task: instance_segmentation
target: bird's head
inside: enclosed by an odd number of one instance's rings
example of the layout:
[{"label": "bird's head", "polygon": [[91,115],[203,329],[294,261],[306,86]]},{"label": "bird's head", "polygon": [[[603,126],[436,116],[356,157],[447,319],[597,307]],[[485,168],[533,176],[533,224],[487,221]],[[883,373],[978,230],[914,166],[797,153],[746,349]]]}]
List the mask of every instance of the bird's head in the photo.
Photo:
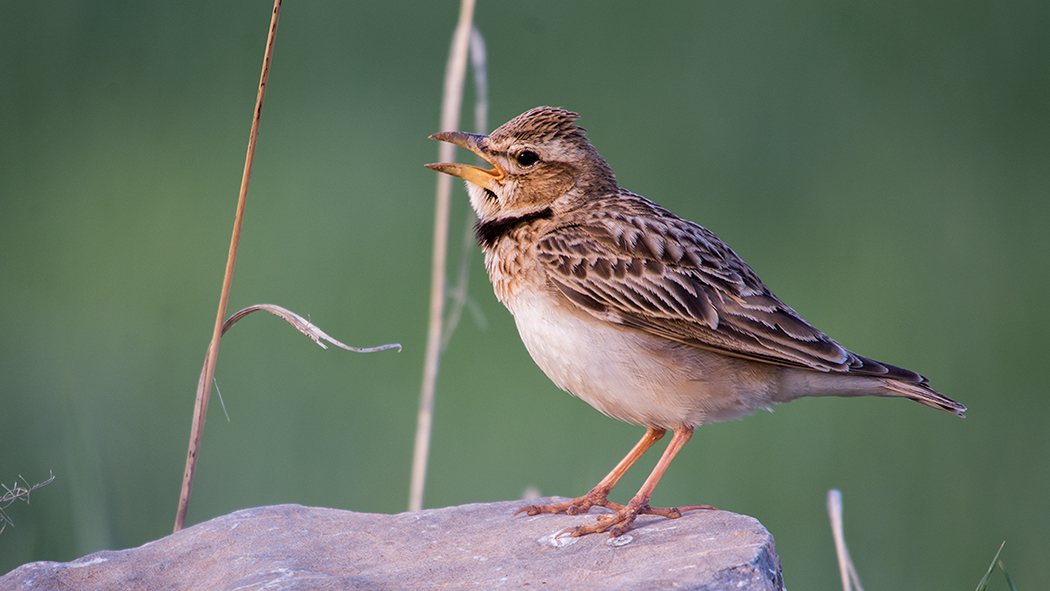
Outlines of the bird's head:
[{"label": "bird's head", "polygon": [[584,130],[574,124],[578,114],[558,108],[538,107],[522,114],[503,125],[487,136],[454,131],[435,133],[429,137],[471,150],[491,165],[491,170],[458,163],[427,164],[428,168],[465,179],[473,208],[483,222],[499,219],[526,216],[548,209],[556,213],[573,209],[588,199],[617,192],[617,185],[611,169],[585,137]]}]

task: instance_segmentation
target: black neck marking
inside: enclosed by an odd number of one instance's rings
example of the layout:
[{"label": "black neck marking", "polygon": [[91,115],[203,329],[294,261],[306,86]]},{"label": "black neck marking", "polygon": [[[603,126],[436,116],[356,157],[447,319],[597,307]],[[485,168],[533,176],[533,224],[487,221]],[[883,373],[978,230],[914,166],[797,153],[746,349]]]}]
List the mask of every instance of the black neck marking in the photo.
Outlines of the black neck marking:
[{"label": "black neck marking", "polygon": [[553,216],[551,208],[547,208],[517,217],[501,218],[483,222],[479,221],[475,226],[475,234],[479,245],[483,248],[493,248],[504,237],[517,228],[540,219],[547,219]]}]

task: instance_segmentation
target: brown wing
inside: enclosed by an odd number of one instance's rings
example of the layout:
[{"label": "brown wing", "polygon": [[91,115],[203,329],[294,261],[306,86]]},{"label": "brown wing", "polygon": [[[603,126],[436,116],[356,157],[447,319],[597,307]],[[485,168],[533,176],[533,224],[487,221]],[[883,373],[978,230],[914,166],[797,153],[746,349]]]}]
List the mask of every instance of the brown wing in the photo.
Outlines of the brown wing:
[{"label": "brown wing", "polygon": [[549,281],[571,300],[600,318],[687,344],[749,359],[825,371],[838,371],[872,375],[900,374],[891,377],[920,382],[921,376],[853,354],[807,322],[772,294],[745,262],[712,232],[678,217],[639,196],[625,192],[568,216],[567,223],[546,234],[537,244],[539,260],[545,265]]}]

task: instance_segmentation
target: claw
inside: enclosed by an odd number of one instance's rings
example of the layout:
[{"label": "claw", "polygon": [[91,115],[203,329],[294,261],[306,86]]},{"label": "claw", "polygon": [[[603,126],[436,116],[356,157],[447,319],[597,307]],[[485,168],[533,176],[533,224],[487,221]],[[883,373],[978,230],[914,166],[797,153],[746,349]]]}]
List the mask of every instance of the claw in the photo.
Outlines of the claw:
[{"label": "claw", "polygon": [[556,533],[552,538],[556,539],[567,533],[570,534],[570,537],[577,537],[574,532],[577,528],[566,528]]},{"label": "claw", "polygon": [[683,512],[698,510],[718,510],[710,505],[694,505],[679,507],[655,508],[646,503],[633,507],[632,504],[621,505],[595,495],[589,494],[571,501],[548,505],[533,505],[520,508],[513,515],[524,513],[533,516],[542,513],[562,513],[573,515],[587,513],[592,506],[601,506],[611,509],[614,513],[598,515],[594,523],[564,529],[555,534],[554,538],[567,534],[574,538],[594,533],[610,532],[610,537],[618,537],[631,529],[638,515],[656,515],[671,519],[681,518]]},{"label": "claw", "polygon": [[531,505],[522,507],[515,512],[515,516],[523,512],[530,516],[537,515],[541,513],[564,513],[570,515],[578,515],[587,513],[594,506],[600,506],[609,508],[615,511],[624,506],[609,501],[604,494],[597,493],[593,490],[587,494],[567,502],[545,505]]}]

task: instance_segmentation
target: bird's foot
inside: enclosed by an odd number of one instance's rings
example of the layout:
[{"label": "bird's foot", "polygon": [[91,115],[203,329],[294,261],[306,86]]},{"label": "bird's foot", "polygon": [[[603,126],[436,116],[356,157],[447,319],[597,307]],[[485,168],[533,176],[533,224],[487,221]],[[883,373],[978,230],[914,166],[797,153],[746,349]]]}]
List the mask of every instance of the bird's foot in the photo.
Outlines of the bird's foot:
[{"label": "bird's foot", "polygon": [[706,505],[694,505],[668,508],[652,507],[647,503],[637,503],[633,501],[626,506],[609,503],[609,505],[616,505],[615,513],[598,516],[596,522],[589,525],[578,526],[574,528],[568,528],[558,533],[555,537],[568,533],[573,537],[577,537],[593,533],[601,533],[608,532],[611,538],[619,537],[631,529],[638,515],[656,515],[671,519],[681,518],[683,512],[698,510],[718,510],[712,506]]},{"label": "bird's foot", "polygon": [[617,511],[625,507],[607,500],[607,493],[593,490],[585,495],[567,502],[545,505],[532,505],[523,507],[514,512],[515,516],[522,513],[532,516],[542,513],[564,513],[570,515],[586,514],[592,506],[602,506]]}]

